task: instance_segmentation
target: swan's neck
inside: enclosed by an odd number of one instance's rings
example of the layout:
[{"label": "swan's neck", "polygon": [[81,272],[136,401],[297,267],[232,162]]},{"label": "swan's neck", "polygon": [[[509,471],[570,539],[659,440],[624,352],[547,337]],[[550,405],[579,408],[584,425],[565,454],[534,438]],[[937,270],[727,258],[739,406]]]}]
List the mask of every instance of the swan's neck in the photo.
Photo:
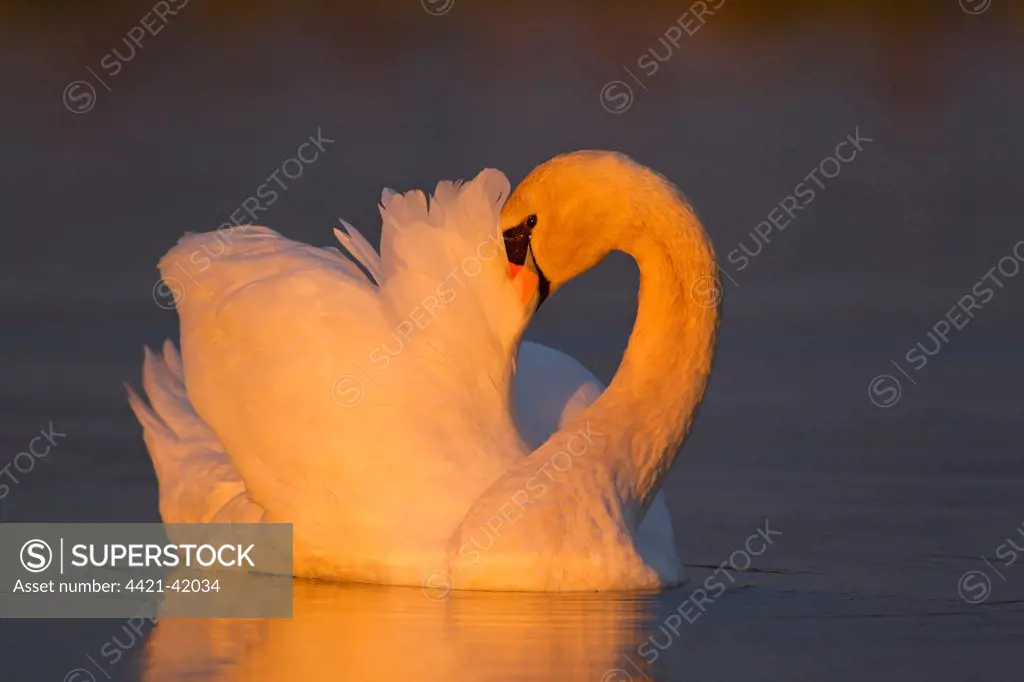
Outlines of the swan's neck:
[{"label": "swan's neck", "polygon": [[642,518],[672,464],[692,422],[706,387],[712,363],[718,318],[719,287],[712,247],[692,209],[674,198],[668,206],[651,206],[633,217],[620,234],[636,235],[620,246],[637,260],[640,272],[639,306],[635,325],[619,369],[606,391],[589,411],[594,430],[607,429],[608,448],[604,451],[623,500],[637,504],[635,523]]}]

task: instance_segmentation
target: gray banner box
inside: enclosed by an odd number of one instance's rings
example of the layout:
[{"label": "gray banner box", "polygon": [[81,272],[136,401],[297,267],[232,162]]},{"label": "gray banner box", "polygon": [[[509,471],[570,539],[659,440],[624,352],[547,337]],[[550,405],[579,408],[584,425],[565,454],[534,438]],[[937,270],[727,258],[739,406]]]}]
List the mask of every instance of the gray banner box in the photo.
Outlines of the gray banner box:
[{"label": "gray banner box", "polygon": [[28,524],[0,523],[0,618],[290,618],[292,614],[292,526],[288,524]]}]

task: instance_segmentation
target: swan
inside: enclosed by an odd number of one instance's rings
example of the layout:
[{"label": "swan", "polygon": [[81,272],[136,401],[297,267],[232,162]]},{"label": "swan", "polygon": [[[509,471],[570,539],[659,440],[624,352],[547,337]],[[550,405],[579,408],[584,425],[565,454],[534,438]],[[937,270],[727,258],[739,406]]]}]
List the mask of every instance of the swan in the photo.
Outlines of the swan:
[{"label": "swan", "polygon": [[[160,511],[165,522],[291,522],[297,576],[416,586],[440,567],[456,589],[574,590],[659,588],[682,580],[668,513],[659,489],[704,392],[713,354],[717,309],[694,301],[691,287],[715,274],[712,249],[695,216],[669,182],[624,156],[607,152],[576,152],[542,164],[509,196],[509,183],[498,171],[484,171],[469,184],[439,183],[429,207],[422,192],[383,194],[381,256],[351,226],[335,233],[347,253],[291,242],[266,227],[245,226],[226,238],[214,233],[187,235],[159,263],[165,283],[184,268],[193,288],[177,298],[182,354],[168,340],[161,355],[145,350],[143,385],[150,405],[127,389],[160,483]],[[641,266],[640,312],[622,366],[607,390],[569,356],[527,342],[514,354],[535,304],[616,248],[632,254]],[[545,495],[503,526],[499,515],[545,463],[583,436],[586,454],[555,474]],[[483,527],[493,532],[486,549],[479,540]],[[199,273],[188,273],[188,263],[206,265]]]}]

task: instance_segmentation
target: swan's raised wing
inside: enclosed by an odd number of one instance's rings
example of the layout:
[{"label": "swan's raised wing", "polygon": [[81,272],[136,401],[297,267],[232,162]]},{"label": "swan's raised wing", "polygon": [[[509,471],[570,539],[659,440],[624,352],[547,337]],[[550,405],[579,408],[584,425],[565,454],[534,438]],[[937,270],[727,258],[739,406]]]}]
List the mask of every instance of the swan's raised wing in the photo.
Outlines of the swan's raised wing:
[{"label": "swan's raised wing", "polygon": [[[215,233],[188,235],[160,261],[161,274],[172,289],[183,291],[178,304],[185,385],[196,414],[215,432],[256,504],[268,511],[268,519],[285,518],[311,530],[329,522],[333,532],[386,539],[405,509],[430,509],[456,517],[469,503],[458,496],[482,489],[504,470],[510,443],[520,444],[509,415],[510,354],[527,318],[509,280],[498,218],[510,185],[498,171],[486,171],[467,184],[440,183],[429,205],[424,193],[384,194],[381,258],[377,261],[361,236],[341,242],[374,278],[337,252],[295,243],[264,227],[239,228],[226,235]],[[409,536],[437,534],[442,524],[408,515],[402,521]]]},{"label": "swan's raised wing", "polygon": [[[144,439],[160,484],[160,511],[165,523],[250,522],[263,520],[266,510],[252,502],[245,483],[217,434],[197,413],[186,387],[182,360],[174,344],[168,339],[160,352],[146,348],[142,371],[142,384],[148,403],[127,385],[129,404],[143,428]],[[358,292],[366,289],[366,276],[334,247],[320,250],[286,240],[267,228],[245,226],[203,235],[188,235],[161,262],[166,290],[181,307],[189,297],[190,322],[201,322],[215,301],[230,297],[236,287],[262,276],[270,280],[301,261],[310,271],[336,275]],[[335,231],[340,242],[369,273],[379,272],[379,257],[353,227],[346,225],[348,232]],[[203,376],[203,357],[197,357],[194,375]],[[227,255],[220,267],[213,268],[214,262]],[[243,276],[234,280],[224,275],[238,275],[242,270]]]},{"label": "swan's raised wing", "polygon": [[244,483],[216,435],[196,413],[187,396],[180,357],[172,341],[166,340],[161,354],[146,348],[143,366],[143,387],[149,400],[148,405],[131,387],[127,387],[130,406],[143,428],[144,439],[159,480],[159,509],[164,523],[191,523],[258,522],[264,519],[265,511],[249,499]]}]

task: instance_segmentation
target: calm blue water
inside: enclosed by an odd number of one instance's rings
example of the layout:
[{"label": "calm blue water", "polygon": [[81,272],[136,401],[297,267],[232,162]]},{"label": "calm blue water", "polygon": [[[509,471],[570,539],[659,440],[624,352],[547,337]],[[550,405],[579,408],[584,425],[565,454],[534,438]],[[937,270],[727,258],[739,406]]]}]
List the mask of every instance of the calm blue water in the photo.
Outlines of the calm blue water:
[{"label": "calm blue water", "polygon": [[[153,303],[156,260],[185,230],[214,229],[317,129],[336,142],[260,216],[263,222],[294,238],[327,245],[339,215],[376,235],[376,201],[383,186],[421,187],[497,165],[516,181],[537,162],[574,147],[617,147],[665,173],[685,190],[707,224],[728,277],[720,349],[706,405],[666,488],[691,584],[657,596],[463,595],[433,603],[416,590],[296,583],[296,618],[286,621],[171,621],[132,627],[120,621],[3,621],[0,625],[0,679],[7,680],[579,680],[995,680],[1016,678],[1024,629],[1024,553],[1009,567],[996,554],[1024,525],[1022,308],[1024,276],[1001,276],[991,298],[916,371],[906,356],[918,343],[935,348],[927,333],[1024,238],[1017,193],[1024,146],[1022,16],[1009,1],[972,16],[950,1],[899,13],[752,17],[728,3],[650,75],[636,66],[686,7],[574,9],[499,2],[487,8],[460,0],[447,15],[430,17],[418,3],[349,11],[304,7],[245,18],[242,7],[190,4],[97,91],[95,109],[75,116],[60,101],[68,81],[88,78],[148,8],[121,5],[98,15],[11,16],[0,30],[5,98],[0,123],[0,468],[51,422],[68,436],[13,487],[1,505],[3,521],[155,521],[154,477],[119,382],[137,382],[142,346],[175,334],[175,315]],[[614,258],[568,287],[543,308],[528,336],[572,353],[607,381],[621,357],[635,309],[637,271],[625,258]],[[782,230],[754,231],[856,129],[871,139]],[[730,557],[744,567],[743,543],[767,523],[782,534],[744,570],[708,577]],[[601,89],[617,79],[634,89],[629,109],[616,115],[602,107]]]}]

